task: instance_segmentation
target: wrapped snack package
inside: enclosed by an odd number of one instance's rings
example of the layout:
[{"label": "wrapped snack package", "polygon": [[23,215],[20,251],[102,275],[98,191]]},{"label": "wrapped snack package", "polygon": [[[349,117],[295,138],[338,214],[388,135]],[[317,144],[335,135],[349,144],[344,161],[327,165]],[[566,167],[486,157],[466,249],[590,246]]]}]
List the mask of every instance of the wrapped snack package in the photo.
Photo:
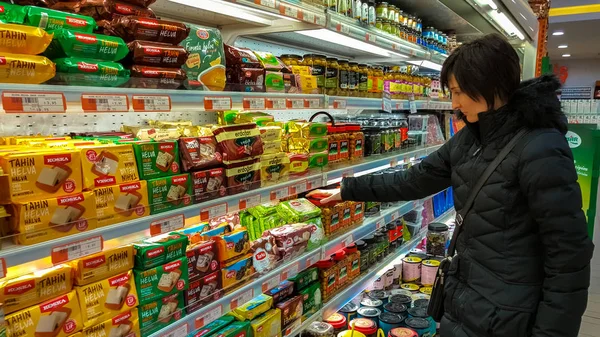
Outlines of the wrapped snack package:
[{"label": "wrapped snack package", "polygon": [[188,37],[189,29],[185,24],[179,22],[147,18],[136,16],[122,16],[113,20],[110,26],[107,30],[113,34],[119,36],[129,42],[136,40],[150,41],[169,44],[176,45]]},{"label": "wrapped snack package", "polygon": [[222,151],[223,159],[225,161],[236,161],[263,154],[262,141],[260,137],[260,132],[256,126],[256,124],[248,123],[249,124],[244,124],[219,127],[213,130],[217,141]]},{"label": "wrapped snack package", "polygon": [[271,270],[276,267],[278,262],[280,258],[278,248],[276,244],[275,240],[273,236],[267,235],[267,236],[259,238],[251,243],[251,251],[253,258],[253,265],[258,273],[262,273]]},{"label": "wrapped snack package", "polygon": [[260,135],[262,140],[265,141],[281,141],[282,129],[280,126],[272,125],[268,125],[270,126],[263,126],[259,127]]},{"label": "wrapped snack package", "polygon": [[130,54],[131,62],[136,65],[141,65],[157,67],[172,68],[179,68],[187,62],[188,58],[188,53],[185,48],[178,46],[174,46],[162,43],[158,43],[147,41],[134,41],[127,44],[131,52]]},{"label": "wrapped snack package", "polygon": [[250,49],[233,47],[234,46],[224,45],[224,50],[226,58],[226,63],[228,67],[232,67],[237,66],[251,68],[261,68],[262,66],[260,60],[256,56]]},{"label": "wrapped snack package", "polygon": [[276,141],[263,141],[263,153],[264,155],[277,154],[282,153],[282,142],[278,140],[274,140]]},{"label": "wrapped snack package", "polygon": [[226,290],[230,287],[234,286],[252,276],[256,272],[252,264],[252,254],[248,254],[237,259],[226,263],[222,266],[221,272],[222,274],[223,289]]},{"label": "wrapped snack package", "polygon": [[269,230],[268,233],[274,237],[276,242],[277,246],[283,249],[291,248],[295,246],[304,244],[304,247],[306,247],[306,243],[310,240],[311,232],[311,226],[304,224],[293,224],[291,225],[286,225],[276,228]]},{"label": "wrapped snack package", "polygon": [[230,315],[234,316],[238,321],[252,320],[257,317],[266,312],[273,306],[273,301],[272,297],[264,294],[260,294],[244,304],[231,311]]},{"label": "wrapped snack package", "polygon": [[307,249],[311,250],[318,247],[322,246],[327,240],[323,226],[322,222],[322,218],[319,216],[308,220],[304,222],[310,226],[311,234],[310,239],[307,245]]},{"label": "wrapped snack package", "polygon": [[[11,23],[22,24],[24,20],[24,12],[22,9],[23,7],[17,4],[13,4],[8,2],[0,2],[0,23]],[[16,15],[13,14],[16,12]]]},{"label": "wrapped snack package", "polygon": [[0,53],[6,53],[4,52],[36,55],[44,52],[52,40],[52,35],[40,28],[13,24],[1,24],[0,29],[1,36],[0,43]]},{"label": "wrapped snack package", "polygon": [[277,309],[272,309],[261,315],[257,317],[251,321],[251,325],[253,332],[253,337],[265,337],[278,336],[281,332],[282,327],[281,322],[281,318],[282,314],[280,309],[276,308]]},{"label": "wrapped snack package", "polygon": [[138,6],[143,7],[147,7],[157,1],[155,0],[123,0],[123,2],[129,3]]},{"label": "wrapped snack package", "polygon": [[97,61],[93,59],[78,58],[75,57],[71,58],[63,58],[55,60],[57,72],[57,76],[53,82],[58,82],[62,84],[70,85],[114,87],[120,86],[126,83],[130,77],[130,72],[123,67],[120,63],[109,61]]},{"label": "wrapped snack package", "polygon": [[329,145],[327,137],[319,137],[315,138],[290,138],[288,141],[288,146],[289,152],[296,153],[315,153],[322,152],[328,150],[328,145]]},{"label": "wrapped snack package", "polygon": [[190,54],[182,68],[187,72],[187,80],[185,83],[186,89],[196,89],[214,91],[223,91],[225,87],[225,58],[222,38],[219,29],[205,27],[194,25],[188,25],[190,29],[190,33],[186,39],[182,41],[180,45]]},{"label": "wrapped snack package", "polygon": [[293,294],[294,290],[294,283],[288,280],[281,282],[277,287],[267,290],[264,294],[271,296],[273,299],[274,304],[284,301]]},{"label": "wrapped snack package", "polygon": [[279,202],[268,202],[270,203],[265,203],[248,209],[247,211],[255,217],[258,218],[264,217],[272,214],[276,213],[276,207],[278,203]]},{"label": "wrapped snack package", "polygon": [[303,222],[312,218],[317,217],[321,215],[321,209],[316,206],[308,200],[303,198],[293,200],[280,202],[277,207],[277,211],[288,223],[299,222]]},{"label": "wrapped snack package", "polygon": [[177,89],[182,86],[186,76],[185,72],[183,70],[175,68],[165,68],[135,65],[131,67],[131,79],[129,82],[129,86],[133,88],[169,89]]},{"label": "wrapped snack package", "polygon": [[188,137],[179,139],[179,145],[182,165],[185,172],[217,166],[222,163],[222,156],[218,148],[215,137]]},{"label": "wrapped snack package", "polygon": [[290,134],[292,138],[307,138],[322,137],[327,135],[327,125],[323,123],[313,122],[309,122],[289,121],[287,124],[288,133]]},{"label": "wrapped snack package", "polygon": [[35,84],[40,84],[52,79],[55,75],[55,64],[47,58],[42,56],[15,54],[6,53],[1,55],[0,56],[0,79],[0,83],[12,83]]},{"label": "wrapped snack package", "polygon": [[281,152],[277,154],[269,154],[261,156],[260,162],[261,166],[261,186],[268,186],[273,185],[286,180],[289,176],[289,159],[285,153]]},{"label": "wrapped snack package", "polygon": [[283,70],[283,69],[287,70],[286,65],[282,62],[270,52],[262,52],[254,51],[254,53],[264,69],[269,70],[276,71],[278,72]]},{"label": "wrapped snack package", "polygon": [[191,172],[192,181],[193,197],[194,203],[200,203],[207,200],[211,200],[221,196],[225,196],[227,192],[225,185],[225,175],[223,167],[208,170]]},{"label": "wrapped snack package", "polygon": [[213,237],[212,240],[216,243],[219,260],[222,262],[233,259],[245,254],[249,251],[250,247],[249,236],[248,231],[244,229],[242,230],[240,229],[224,235]]},{"label": "wrapped snack package", "polygon": [[265,81],[265,73],[264,69],[260,68],[238,67],[227,67],[226,72],[226,79],[227,83],[226,87],[226,91],[253,92],[265,92],[264,79]]},{"label": "wrapped snack package", "polygon": [[[235,124],[239,124],[254,123],[260,127],[263,127],[269,124],[274,122],[274,116],[270,114],[262,112],[252,112],[240,111],[235,114],[234,121]],[[263,138],[261,132],[261,140]],[[259,132],[261,131],[259,127]]]},{"label": "wrapped snack package", "polygon": [[124,58],[129,52],[126,44],[121,38],[117,37],[96,34],[75,32],[65,29],[59,29],[50,32],[54,34],[54,38],[45,54],[52,58],[65,57],[76,57],[91,58],[99,60],[118,61]]},{"label": "wrapped snack package", "polygon": [[231,163],[225,163],[226,172],[225,172],[228,190],[229,195],[235,194],[251,190],[260,187],[260,163],[254,159],[253,159]]},{"label": "wrapped snack package", "polygon": [[299,154],[289,153],[287,154],[290,160],[290,175],[300,175],[304,173],[308,170],[309,163],[308,162],[308,154]]},{"label": "wrapped snack package", "polygon": [[151,18],[155,18],[156,16],[152,10],[148,8],[139,6],[123,1],[108,0],[104,0],[102,6],[96,6],[92,9],[96,11],[96,13],[92,15],[95,19],[100,20],[100,19],[111,20],[118,18],[122,16],[133,16]]},{"label": "wrapped snack package", "polygon": [[[96,27],[95,21],[92,17],[64,12],[62,11],[32,6],[25,6],[20,12],[16,11],[13,13],[9,14],[9,17],[13,17],[12,22],[24,23],[26,25],[42,28],[48,31],[60,29],[66,29],[73,32],[92,33]],[[15,17],[20,15],[20,18]]]},{"label": "wrapped snack package", "polygon": [[283,74],[282,72],[269,71],[265,71],[265,84],[266,92],[285,93],[286,89]]}]

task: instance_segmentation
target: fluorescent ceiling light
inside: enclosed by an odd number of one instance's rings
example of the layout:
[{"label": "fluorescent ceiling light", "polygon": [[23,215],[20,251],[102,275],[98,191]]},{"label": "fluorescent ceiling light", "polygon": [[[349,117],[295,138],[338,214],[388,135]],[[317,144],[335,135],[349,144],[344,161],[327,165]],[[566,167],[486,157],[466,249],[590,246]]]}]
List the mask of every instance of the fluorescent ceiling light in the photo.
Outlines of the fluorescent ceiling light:
[{"label": "fluorescent ceiling light", "polygon": [[408,58],[408,56],[404,55],[384,49],[362,41],[325,29],[317,29],[315,30],[311,30],[297,31],[296,33],[328,42],[350,48],[381,56],[390,57],[397,57]]},{"label": "fluorescent ceiling light", "polygon": [[562,57],[571,57],[571,54],[563,54]]},{"label": "fluorescent ceiling light", "polygon": [[494,1],[492,0],[475,0],[476,3],[481,7],[486,6],[486,5],[490,7],[495,10],[498,8]]},{"label": "fluorescent ceiling light", "polygon": [[560,49],[564,49],[568,48],[568,45],[559,45],[558,48]]},{"label": "fluorescent ceiling light", "polygon": [[510,20],[505,14],[499,11],[489,11],[488,13],[491,18],[502,27],[502,29],[510,35],[516,35],[520,40],[525,40],[525,36]]},{"label": "fluorescent ceiling light", "polygon": [[556,31],[551,34],[554,36],[560,36],[564,35],[564,32],[562,31]]},{"label": "fluorescent ceiling light", "polygon": [[430,69],[438,71],[441,71],[442,67],[441,65],[434,63],[430,61],[425,60],[423,61],[405,61],[411,64]]},{"label": "fluorescent ceiling light", "polygon": [[221,0],[204,0],[200,1],[196,0],[169,0],[172,2],[212,12],[219,14],[257,23],[267,25],[271,25],[273,19],[283,19],[296,22],[300,22],[298,20],[281,15],[262,10],[257,9],[223,1]]}]

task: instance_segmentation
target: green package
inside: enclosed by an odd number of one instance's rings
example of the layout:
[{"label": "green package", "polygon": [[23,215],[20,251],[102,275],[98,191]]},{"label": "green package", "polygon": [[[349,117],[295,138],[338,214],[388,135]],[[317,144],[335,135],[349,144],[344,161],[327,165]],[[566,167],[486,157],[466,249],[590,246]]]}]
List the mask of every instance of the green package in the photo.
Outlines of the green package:
[{"label": "green package", "polygon": [[188,61],[181,67],[186,73],[188,79],[184,82],[184,86],[188,89],[195,89],[215,91],[223,91],[225,87],[225,62],[224,47],[221,35],[218,28],[211,28],[188,24],[190,32],[187,38],[180,43],[189,53]]},{"label": "green package", "polygon": [[187,257],[182,257],[166,264],[145,270],[141,270],[133,269],[136,287],[140,304],[146,304],[172,294],[178,293],[188,289],[189,285],[188,262]]},{"label": "green package", "polygon": [[119,63],[108,61],[97,61],[92,59],[74,58],[61,58],[54,61],[56,65],[56,79],[68,85],[112,87],[120,86],[128,82],[130,75],[130,71],[126,69]]},{"label": "green package", "polygon": [[75,32],[92,33],[97,26],[95,21],[92,17],[39,7],[33,6],[25,6],[18,10],[13,10],[6,15],[12,23],[21,23],[30,26],[38,27],[47,30],[45,31],[64,29]]},{"label": "green package", "polygon": [[134,150],[138,167],[138,170],[141,180],[146,180],[154,178],[163,177],[180,173],[180,167],[178,143],[177,141],[163,141],[157,142],[153,141],[149,142],[132,143]]},{"label": "green package", "polygon": [[144,270],[165,264],[166,263],[182,257],[186,256],[186,250],[188,243],[188,239],[186,235],[176,232],[172,232],[167,234],[154,237],[133,243],[135,253],[134,262],[134,268],[140,270]]},{"label": "green package", "polygon": [[255,217],[258,218],[262,217],[267,216],[276,212],[276,206],[278,205],[273,203],[269,202],[267,203],[261,204],[254,207],[248,209],[247,211]]},{"label": "green package", "polygon": [[55,35],[52,42],[44,54],[51,59],[66,57],[72,57],[91,58],[99,60],[118,61],[128,55],[129,51],[128,47],[124,41],[119,37],[88,33],[75,32],[65,29],[56,29],[48,32]]},{"label": "green package", "polygon": [[264,217],[258,218],[259,224],[260,222],[261,235],[262,237],[262,233],[267,230],[279,227],[285,224],[286,223],[279,214],[275,213]]},{"label": "green package", "polygon": [[307,287],[312,283],[318,281],[318,268],[314,267],[300,272],[295,276],[288,279],[290,281],[294,283],[294,289],[295,293],[299,293],[303,289]]},{"label": "green package", "polygon": [[285,85],[283,77],[283,73],[281,72],[266,71],[265,74],[265,84],[266,92],[274,92],[285,93]]},{"label": "green package", "polygon": [[233,316],[225,315],[208,324],[196,331],[195,331],[187,336],[190,337],[201,336],[206,337],[215,336],[215,332],[223,328],[233,322],[234,322],[235,318]]},{"label": "green package", "polygon": [[328,162],[328,153],[326,150],[325,152],[317,153],[310,153],[309,156],[309,168],[321,168],[327,166]]},{"label": "green package", "polygon": [[222,337],[232,337],[249,336],[253,336],[251,328],[251,321],[235,321],[224,328],[218,331],[215,335]]},{"label": "green package", "polygon": [[302,296],[303,304],[303,316],[307,317],[313,314],[321,308],[322,302],[322,295],[319,282],[313,282],[305,288],[300,291],[298,295]]},{"label": "green package", "polygon": [[181,292],[143,304],[138,307],[139,319],[139,323],[142,336],[148,336],[157,331],[179,320],[185,316],[185,308],[183,292]]},{"label": "green package", "polygon": [[147,180],[147,184],[150,210],[150,214],[156,214],[172,210],[191,205],[192,203],[192,180],[189,174],[181,174],[172,176]]},{"label": "green package", "polygon": [[299,223],[317,217],[321,215],[321,209],[316,206],[305,198],[299,198],[297,199],[280,202],[277,206],[277,213],[288,223]]},{"label": "green package", "polygon": [[22,6],[4,2],[0,2],[0,23],[8,23],[23,24],[25,17],[25,8]]},{"label": "green package", "polygon": [[307,246],[307,250],[311,250],[320,247],[329,240],[325,234],[322,223],[322,219],[320,216],[305,221],[306,225],[311,225],[311,236],[308,242]]}]

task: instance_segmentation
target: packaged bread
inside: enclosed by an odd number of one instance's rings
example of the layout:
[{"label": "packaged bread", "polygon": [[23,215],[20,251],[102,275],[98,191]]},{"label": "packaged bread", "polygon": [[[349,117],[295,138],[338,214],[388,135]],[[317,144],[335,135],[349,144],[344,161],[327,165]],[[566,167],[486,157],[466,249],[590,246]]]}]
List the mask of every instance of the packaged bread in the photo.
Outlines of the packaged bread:
[{"label": "packaged bread", "polygon": [[90,190],[97,187],[101,187],[136,181],[139,179],[136,160],[133,148],[131,144],[121,144],[123,145],[84,147],[80,147],[83,176],[83,188]]},{"label": "packaged bread", "polygon": [[104,187],[98,187],[93,190],[95,196],[96,206],[96,212],[98,220],[97,226],[101,227],[143,217],[150,214],[148,193],[146,181],[140,181],[125,183]]},{"label": "packaged bread", "polygon": [[16,237],[16,241],[20,244],[25,245],[35,244],[97,228],[96,204],[93,192],[89,191],[71,195],[45,199],[15,202],[12,206],[14,210],[14,215],[11,219],[11,226],[19,233]]},{"label": "packaged bread", "polygon": [[7,337],[31,336],[42,337],[65,337],[73,335],[82,330],[83,326],[81,314],[77,295],[75,291],[70,292],[41,303],[13,313],[6,316],[7,330]]},{"label": "packaged bread", "polygon": [[115,275],[120,274],[132,269],[134,265],[134,255],[133,246],[129,245],[111,249],[76,260],[69,262],[74,271],[74,284],[82,286],[105,279]]},{"label": "packaged bread", "polygon": [[71,266],[65,265],[59,265],[54,267],[41,270],[17,278],[6,280],[0,280],[0,303],[4,303],[4,312],[7,314],[35,305],[39,303],[67,293],[72,289],[73,283],[73,270]]},{"label": "packaged bread", "polygon": [[84,328],[81,332],[81,337],[97,337],[101,336],[118,337],[141,337],[139,322],[138,310],[136,308],[128,310],[108,319],[103,322],[93,326]]},{"label": "packaged bread", "polygon": [[135,307],[139,304],[137,291],[135,285],[132,270],[94,283],[75,287],[79,300],[83,324],[86,327],[94,326],[107,320],[122,312],[127,311]]},{"label": "packaged bread", "polygon": [[79,151],[67,150],[50,152],[11,152],[0,154],[0,166],[5,175],[0,176],[0,185],[4,187],[0,191],[0,202],[16,202],[26,200],[36,200],[81,192],[82,186],[81,164]]},{"label": "packaged bread", "polygon": [[52,40],[52,35],[41,28],[12,24],[0,24],[0,53],[15,53],[32,55],[36,55],[44,52]]},{"label": "packaged bread", "polygon": [[99,60],[114,61],[119,61],[129,54],[129,49],[123,40],[116,36],[110,36],[98,34],[77,32],[65,29],[58,29],[49,32],[54,34],[54,39],[46,51],[46,55],[52,58],[71,57],[90,58]]},{"label": "packaged bread", "polygon": [[188,264],[187,257],[182,257],[166,264],[145,270],[140,270],[134,269],[135,279],[136,286],[139,292],[140,304],[146,304],[172,294],[188,289],[189,284],[188,269]]},{"label": "packaged bread", "polygon": [[56,72],[54,63],[47,58],[42,56],[6,53],[2,53],[0,56],[0,83],[41,84],[53,78]]}]

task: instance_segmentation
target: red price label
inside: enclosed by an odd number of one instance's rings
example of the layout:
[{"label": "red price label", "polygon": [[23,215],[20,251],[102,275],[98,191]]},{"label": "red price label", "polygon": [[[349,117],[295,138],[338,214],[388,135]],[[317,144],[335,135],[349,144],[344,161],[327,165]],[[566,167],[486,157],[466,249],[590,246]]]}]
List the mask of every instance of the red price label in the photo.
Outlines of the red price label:
[{"label": "red price label", "polygon": [[304,108],[315,109],[316,109],[320,108],[320,99],[305,99],[304,102]]},{"label": "red price label", "polygon": [[232,101],[231,97],[205,97],[204,100],[204,106],[205,110],[210,111],[217,111],[230,110],[232,107]]},{"label": "red price label", "polygon": [[286,5],[281,4],[280,7],[280,14],[289,17],[294,18],[299,20],[303,20],[304,18],[303,11],[301,10],[286,4]]},{"label": "red price label", "polygon": [[77,259],[93,254],[101,252],[103,249],[103,240],[102,236],[96,236],[91,238],[77,241],[52,248],[51,253],[51,259],[53,264],[58,264]]},{"label": "red price label", "polygon": [[278,110],[282,110],[287,108],[287,102],[285,98],[268,98],[266,103],[266,107],[269,109]]},{"label": "red price label", "polygon": [[396,211],[392,213],[391,216],[391,220],[394,221],[398,219],[399,219],[400,216],[398,211]]},{"label": "red price label", "polygon": [[228,206],[227,203],[224,203],[220,204],[209,207],[202,209],[200,213],[200,217],[202,221],[207,221],[211,219],[219,217],[227,214],[228,210]]},{"label": "red price label", "polygon": [[81,99],[82,110],[85,112],[129,112],[129,101],[127,95],[123,95],[93,94],[82,94]]},{"label": "red price label", "polygon": [[324,186],[323,185],[323,181],[322,177],[316,177],[318,178],[309,179],[307,182],[307,190],[310,190]]},{"label": "red price label", "polygon": [[48,93],[26,92],[2,92],[2,102],[3,108],[6,113],[65,113],[67,107],[64,95],[61,93]]},{"label": "red price label", "polygon": [[334,100],[333,104],[333,108],[336,109],[345,109],[347,105],[347,101],[345,100]]},{"label": "red price label", "polygon": [[290,193],[289,194],[289,189],[288,187],[284,187],[284,188],[277,189],[270,192],[270,200],[279,200],[288,197]]},{"label": "red price label", "polygon": [[222,316],[223,312],[222,304],[221,306],[220,304],[215,307],[207,311],[206,311],[195,319],[194,324],[196,330],[200,329],[209,324],[217,319]]},{"label": "red price label", "polygon": [[259,194],[251,196],[250,196],[239,200],[239,210],[243,210],[245,209],[254,207],[260,204],[261,200],[261,196]]},{"label": "red price label", "polygon": [[184,228],[185,224],[185,218],[183,214],[179,214],[181,215],[177,215],[151,222],[150,227],[150,232],[151,236],[154,236],[170,232]]},{"label": "red price label", "polygon": [[231,300],[230,305],[230,309],[233,310],[241,305],[242,305],[248,302],[253,298],[254,298],[254,291],[253,289],[249,289],[236,296]]},{"label": "red price label", "polygon": [[309,267],[317,263],[321,258],[320,253],[316,253],[307,259],[307,262],[306,267]]},{"label": "red price label", "polygon": [[283,280],[284,280],[288,279],[297,275],[299,271],[299,263],[296,262],[295,264],[289,267],[285,270],[282,272],[281,276]]},{"label": "red price label", "polygon": [[263,293],[270,289],[272,289],[276,287],[280,284],[280,277],[281,276],[277,275],[273,277],[262,283],[262,284],[261,288]]},{"label": "red price label", "polygon": [[305,108],[305,101],[302,99],[287,99],[286,103],[286,107],[289,109],[301,109]]},{"label": "red price label", "polygon": [[302,193],[308,190],[307,185],[307,181],[302,181],[302,182],[292,185],[289,190],[291,195],[298,194]]},{"label": "red price label", "polygon": [[266,99],[264,98],[244,98],[243,101],[243,108],[246,109],[254,110],[258,109],[263,110],[266,108]]},{"label": "red price label", "polygon": [[132,104],[134,112],[171,112],[171,100],[170,96],[166,95],[132,95]]}]

